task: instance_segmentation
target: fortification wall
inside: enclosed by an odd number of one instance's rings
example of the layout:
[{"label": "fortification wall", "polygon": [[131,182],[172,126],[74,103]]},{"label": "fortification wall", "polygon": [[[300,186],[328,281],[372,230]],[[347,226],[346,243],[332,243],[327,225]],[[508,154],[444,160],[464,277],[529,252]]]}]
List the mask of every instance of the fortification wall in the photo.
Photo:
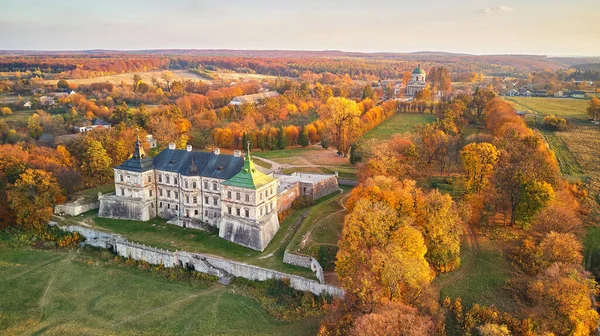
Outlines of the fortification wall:
[{"label": "fortification wall", "polygon": [[314,272],[316,277],[318,278],[320,283],[324,284],[325,282],[323,269],[319,262],[313,257],[294,253],[286,251],[284,253],[283,262],[288,264],[310,269]]},{"label": "fortification wall", "polygon": [[277,208],[279,213],[280,213],[288,209],[292,206],[294,200],[300,196],[300,183],[295,183],[291,185],[277,196]]},{"label": "fortification wall", "polygon": [[100,205],[99,201],[87,203],[81,203],[76,201],[70,203],[60,204],[55,206],[54,211],[55,214],[66,214],[72,216],[77,216],[83,213],[94,209],[98,209]]},{"label": "fortification wall", "polygon": [[113,194],[99,196],[100,208],[98,216],[104,218],[126,219],[128,220],[147,221],[156,216],[155,209],[151,208],[149,203],[147,204],[141,200],[130,198],[117,196]]},{"label": "fortification wall", "polygon": [[76,231],[86,238],[85,244],[93,246],[112,249],[121,256],[137,260],[143,260],[152,264],[160,264],[166,267],[187,267],[191,266],[198,271],[222,277],[231,275],[248,279],[262,281],[269,279],[289,279],[291,288],[303,291],[309,291],[317,295],[325,294],[335,296],[343,296],[344,292],[342,289],[299,276],[288,274],[235,261],[207,255],[182,251],[172,252],[128,241],[121,236],[79,226],[74,225],[61,227],[61,229],[73,232]]}]

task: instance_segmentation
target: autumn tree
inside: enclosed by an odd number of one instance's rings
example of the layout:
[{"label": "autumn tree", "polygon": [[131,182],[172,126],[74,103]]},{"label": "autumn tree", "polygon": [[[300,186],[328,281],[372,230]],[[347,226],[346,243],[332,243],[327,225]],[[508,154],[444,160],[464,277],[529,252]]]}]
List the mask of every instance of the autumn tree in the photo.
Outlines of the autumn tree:
[{"label": "autumn tree", "polygon": [[173,80],[173,73],[167,70],[165,70],[161,72],[161,77],[165,83],[166,87],[165,87],[167,91],[170,91],[171,89],[171,84]]},{"label": "autumn tree", "polygon": [[461,162],[466,175],[465,187],[470,192],[478,193],[488,185],[489,179],[493,173],[499,157],[499,153],[497,149],[493,144],[487,143],[472,143],[465,146],[460,153]]},{"label": "autumn tree", "polygon": [[0,110],[0,114],[3,116],[11,115],[13,113],[12,110],[8,107],[2,107]]},{"label": "autumn tree", "polygon": [[320,119],[324,121],[329,132],[329,135],[337,148],[339,153],[346,156],[352,142],[360,133],[359,124],[361,112],[355,102],[346,98],[338,97],[333,97],[328,99],[326,104],[319,109]]},{"label": "autumn tree", "polygon": [[597,98],[599,97],[593,97],[591,100],[587,109],[588,117],[593,120],[595,121],[599,121],[600,119],[600,99]]},{"label": "autumn tree", "polygon": [[39,114],[35,113],[30,117],[28,118],[27,129],[28,127],[29,135],[33,138],[38,139],[43,133],[43,131],[42,122]]},{"label": "autumn tree", "polygon": [[481,116],[483,113],[486,106],[491,100],[495,98],[495,93],[491,91],[486,89],[482,89],[478,87],[473,95],[471,102],[471,107],[475,109],[477,116]]},{"label": "autumn tree", "polygon": [[352,336],[379,336],[383,335],[390,336],[426,336],[435,334],[435,325],[433,319],[429,316],[421,315],[417,309],[401,303],[395,302],[389,302],[377,308],[372,313],[363,315],[357,318],[348,334]]},{"label": "autumn tree", "polygon": [[376,99],[375,94],[375,93],[372,88],[371,85],[366,85],[363,90],[362,96],[361,99],[363,99],[363,100],[367,98],[372,99]]},{"label": "autumn tree", "polygon": [[99,184],[106,183],[112,175],[112,162],[101,142],[96,140],[86,139],[85,144],[85,150],[82,156],[81,163],[81,171],[86,180],[88,186],[93,186]]},{"label": "autumn tree", "polygon": [[441,66],[439,67],[435,67],[430,70],[428,76],[429,81],[433,84],[433,92],[441,91],[444,94],[448,93],[451,89],[451,85],[452,83],[450,71],[445,67]]},{"label": "autumn tree", "polygon": [[457,268],[460,264],[460,249],[461,221],[452,198],[448,195],[441,194],[437,189],[430,193],[417,198],[417,208],[416,223],[425,238],[427,249],[426,259],[438,272],[447,272]]},{"label": "autumn tree", "polygon": [[52,214],[54,205],[64,201],[64,197],[56,179],[49,173],[42,170],[34,169],[28,169],[21,174],[16,182],[7,189],[7,198],[9,206],[14,212],[18,224],[26,228],[40,232],[44,231]]}]

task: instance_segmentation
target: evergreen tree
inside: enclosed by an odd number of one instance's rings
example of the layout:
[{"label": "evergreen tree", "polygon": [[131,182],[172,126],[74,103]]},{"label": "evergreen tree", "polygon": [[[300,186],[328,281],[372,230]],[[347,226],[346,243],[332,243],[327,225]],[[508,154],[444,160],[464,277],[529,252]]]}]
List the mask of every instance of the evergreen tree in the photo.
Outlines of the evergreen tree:
[{"label": "evergreen tree", "polygon": [[287,137],[284,129],[283,126],[280,126],[279,129],[277,141],[277,148],[280,149],[285,149],[287,145]]},{"label": "evergreen tree", "polygon": [[305,126],[299,136],[299,144],[303,147],[307,147],[310,143],[308,135],[308,132]]}]

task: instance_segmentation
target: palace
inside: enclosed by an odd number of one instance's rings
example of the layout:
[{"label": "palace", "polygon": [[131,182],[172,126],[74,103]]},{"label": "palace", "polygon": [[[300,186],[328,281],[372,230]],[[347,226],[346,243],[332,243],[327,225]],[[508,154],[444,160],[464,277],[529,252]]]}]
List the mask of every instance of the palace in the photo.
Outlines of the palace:
[{"label": "palace", "polygon": [[[287,203],[300,196],[314,196],[313,188],[303,187],[303,191],[292,195],[288,189],[282,191],[279,187],[279,179],[263,173],[256,168],[248,150],[244,159],[238,150],[234,155],[221,155],[219,149],[209,152],[192,151],[192,147],[188,145],[185,150],[175,149],[175,145],[171,144],[154,158],[147,157],[138,138],[132,157],[114,168],[115,193],[99,196],[100,206],[99,217],[144,221],[157,217],[169,219],[168,223],[190,228],[200,228],[209,225],[219,229],[219,236],[235,243],[257,250],[264,250],[279,228],[278,211],[282,206],[278,205],[278,194],[282,192]],[[323,178],[314,177],[303,179],[325,191],[318,194],[320,196],[338,190],[336,175],[319,175]]]},{"label": "palace", "polygon": [[414,97],[418,92],[424,90],[426,87],[426,72],[422,69],[419,63],[418,67],[413,70],[411,78],[411,81],[408,82],[406,88],[406,95]]}]

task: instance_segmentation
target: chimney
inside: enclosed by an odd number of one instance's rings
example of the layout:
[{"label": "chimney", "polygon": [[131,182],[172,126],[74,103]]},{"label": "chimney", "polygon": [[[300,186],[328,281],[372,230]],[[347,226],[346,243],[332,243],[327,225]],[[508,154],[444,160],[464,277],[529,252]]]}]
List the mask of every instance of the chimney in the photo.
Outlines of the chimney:
[{"label": "chimney", "polygon": [[177,147],[175,147],[175,143],[169,143],[168,148],[172,150],[173,150]]},{"label": "chimney", "polygon": [[241,150],[234,150],[233,155],[234,153],[234,157],[241,157]]},{"label": "chimney", "polygon": [[187,152],[191,152],[192,150],[192,146],[191,145],[187,145],[186,148]]},{"label": "chimney", "polygon": [[214,148],[214,153],[215,155],[219,155],[220,153],[220,148]]}]

